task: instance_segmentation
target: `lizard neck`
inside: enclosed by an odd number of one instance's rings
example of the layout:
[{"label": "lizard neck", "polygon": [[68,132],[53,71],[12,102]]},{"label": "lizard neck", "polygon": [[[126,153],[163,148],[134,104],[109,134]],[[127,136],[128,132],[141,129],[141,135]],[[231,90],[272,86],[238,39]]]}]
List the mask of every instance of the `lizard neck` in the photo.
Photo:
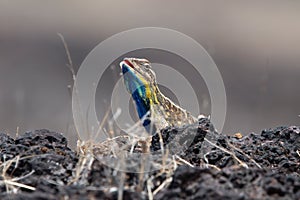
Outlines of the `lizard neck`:
[{"label": "lizard neck", "polygon": [[165,111],[171,110],[169,111],[173,112],[178,112],[176,113],[183,111],[180,107],[173,102],[160,91],[157,85],[154,85],[153,88],[154,88],[153,92],[155,97],[153,99],[154,104],[157,104]]},{"label": "lizard neck", "polygon": [[153,99],[154,104],[151,104],[151,116],[156,117],[154,118],[158,119],[156,123],[159,127],[172,126],[179,126],[183,124],[188,124],[196,122],[196,119],[188,112],[180,107],[173,102],[167,97],[161,93],[157,85],[153,85],[153,93],[155,97]]}]

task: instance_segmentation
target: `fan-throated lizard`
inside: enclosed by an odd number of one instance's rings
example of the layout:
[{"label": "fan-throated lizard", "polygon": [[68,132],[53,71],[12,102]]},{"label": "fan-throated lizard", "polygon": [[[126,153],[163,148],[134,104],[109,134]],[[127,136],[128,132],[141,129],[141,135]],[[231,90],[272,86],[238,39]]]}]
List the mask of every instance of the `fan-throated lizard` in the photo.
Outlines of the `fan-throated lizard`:
[{"label": "fan-throated lizard", "polygon": [[[141,120],[143,119],[143,125],[148,132],[150,127],[153,125],[156,130],[160,130],[169,126],[179,126],[185,124],[189,124],[193,123],[198,120],[188,112],[174,103],[168,98],[162,94],[158,87],[155,73],[153,70],[149,61],[145,59],[133,58],[125,58],[120,64],[121,69],[123,74],[125,86],[135,102],[138,115]],[[146,114],[148,116],[145,118]]]}]

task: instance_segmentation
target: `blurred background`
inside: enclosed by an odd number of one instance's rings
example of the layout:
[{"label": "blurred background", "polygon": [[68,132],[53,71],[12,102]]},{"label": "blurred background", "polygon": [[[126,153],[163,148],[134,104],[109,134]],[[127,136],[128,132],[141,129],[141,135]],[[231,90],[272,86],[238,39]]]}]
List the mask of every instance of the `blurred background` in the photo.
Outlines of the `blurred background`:
[{"label": "blurred background", "polygon": [[259,132],[263,129],[284,125],[300,125],[300,22],[300,1],[224,1],[188,1],[184,2],[179,0],[153,1],[128,0],[124,1],[81,1],[77,0],[69,1],[44,1],[32,0],[22,1],[0,0],[0,131],[15,135],[19,126],[19,134],[29,130],[45,128],[64,133],[70,138],[71,145],[75,145],[76,135],[73,123],[71,105],[71,96],[67,86],[72,84],[72,75],[66,66],[68,62],[63,45],[57,33],[61,33],[65,38],[72,57],[75,70],[77,70],[84,59],[92,49],[102,41],[114,34],[133,28],[149,26],[170,28],[181,32],[195,39],[205,48],[214,60],[220,71],[225,85],[227,97],[227,115],[223,132],[227,134]]}]

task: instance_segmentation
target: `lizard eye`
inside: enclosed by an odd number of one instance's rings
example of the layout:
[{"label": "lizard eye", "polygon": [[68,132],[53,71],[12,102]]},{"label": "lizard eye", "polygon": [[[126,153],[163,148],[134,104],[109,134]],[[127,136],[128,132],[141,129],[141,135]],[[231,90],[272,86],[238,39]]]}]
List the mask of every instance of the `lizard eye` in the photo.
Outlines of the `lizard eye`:
[{"label": "lizard eye", "polygon": [[148,69],[150,69],[151,68],[149,64],[148,63],[144,63],[143,66]]}]

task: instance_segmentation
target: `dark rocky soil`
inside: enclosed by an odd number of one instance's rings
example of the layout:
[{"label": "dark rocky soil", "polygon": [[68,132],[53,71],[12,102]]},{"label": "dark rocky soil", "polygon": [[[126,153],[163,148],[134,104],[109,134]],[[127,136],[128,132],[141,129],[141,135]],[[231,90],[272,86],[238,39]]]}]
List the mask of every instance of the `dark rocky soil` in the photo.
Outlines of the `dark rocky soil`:
[{"label": "dark rocky soil", "polygon": [[[293,126],[264,130],[259,134],[252,133],[246,136],[237,135],[233,136],[222,135],[215,132],[213,127],[207,119],[201,119],[198,124],[167,128],[161,132],[165,149],[169,149],[169,155],[176,155],[187,162],[181,162],[172,173],[165,171],[161,173],[155,172],[149,172],[147,177],[156,177],[150,180],[152,192],[159,188],[167,178],[171,178],[169,183],[160,188],[153,198],[158,199],[279,199],[300,199],[300,127]],[[133,173],[121,173],[105,165],[100,161],[95,159],[86,173],[76,180],[76,166],[80,159],[79,155],[68,147],[66,138],[61,134],[45,130],[39,130],[31,132],[27,132],[14,139],[3,133],[0,136],[1,175],[0,176],[0,199],[117,199],[120,182],[120,176],[124,175],[124,186],[123,199],[148,199],[147,184],[139,184],[139,174]],[[159,152],[161,148],[160,135],[153,135],[150,152]],[[215,146],[206,142],[205,137],[219,146]]]}]

